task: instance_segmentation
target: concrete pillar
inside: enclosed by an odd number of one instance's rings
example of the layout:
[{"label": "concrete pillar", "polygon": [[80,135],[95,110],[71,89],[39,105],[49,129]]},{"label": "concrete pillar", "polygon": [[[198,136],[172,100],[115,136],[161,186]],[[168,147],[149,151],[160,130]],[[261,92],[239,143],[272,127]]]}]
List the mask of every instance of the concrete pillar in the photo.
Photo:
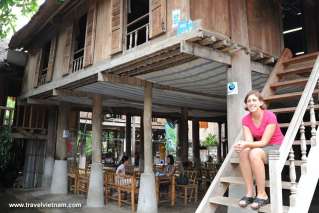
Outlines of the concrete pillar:
[{"label": "concrete pillar", "polygon": [[93,138],[92,145],[92,161],[90,177],[89,183],[89,187],[87,199],[87,207],[104,207],[104,199],[103,170],[103,166],[101,162],[101,153],[102,131],[102,97],[98,95],[93,97],[93,104],[92,127]]},{"label": "concrete pillar", "polygon": [[138,204],[137,213],[158,213],[157,205],[155,185],[155,177],[153,171],[152,145],[152,83],[146,83],[144,90],[144,149],[145,150],[144,155],[145,160],[144,167],[144,172],[141,176],[141,182],[139,191]]},{"label": "concrete pillar", "polygon": [[56,154],[56,158],[54,164],[52,179],[50,191],[53,194],[67,194],[67,171],[66,150],[66,145],[65,138],[63,138],[63,134],[65,130],[68,130],[67,123],[69,112],[69,107],[65,104],[61,104],[59,107],[58,122],[57,133]]},{"label": "concrete pillar", "polygon": [[126,157],[127,155],[130,159],[132,155],[131,154],[131,140],[132,134],[131,136],[132,131],[131,126],[131,116],[130,114],[126,114],[126,126],[125,133],[126,141],[125,139],[126,143],[126,148],[125,153],[126,151]]},{"label": "concrete pillar", "polygon": [[46,146],[45,160],[44,171],[42,182],[42,187],[45,188],[49,188],[51,185],[54,163],[55,144],[57,133],[57,111],[55,108],[51,107],[48,111],[48,138]]},{"label": "concrete pillar", "polygon": [[193,160],[195,168],[200,168],[201,164],[200,157],[200,143],[199,126],[199,121],[197,120],[193,120],[192,123],[192,133],[193,151]]},{"label": "concrete pillar", "polygon": [[[242,116],[245,114],[244,105],[244,97],[246,96],[247,92],[251,90],[252,86],[251,75],[251,66],[250,55],[245,52],[244,50],[240,50],[232,55],[231,60],[231,67],[227,73],[227,82],[237,82],[238,86],[238,94],[230,95],[227,96],[227,115],[228,145],[229,149],[234,143],[237,136],[242,128],[241,121]],[[234,1],[230,4],[231,28],[231,37],[233,41],[249,48],[249,41],[247,13],[247,9],[246,0],[238,0]],[[241,197],[245,194],[244,186],[239,186],[231,185],[229,188],[229,197]],[[228,212],[240,213],[241,212],[250,212],[247,208],[244,210],[236,208],[228,208]]]}]

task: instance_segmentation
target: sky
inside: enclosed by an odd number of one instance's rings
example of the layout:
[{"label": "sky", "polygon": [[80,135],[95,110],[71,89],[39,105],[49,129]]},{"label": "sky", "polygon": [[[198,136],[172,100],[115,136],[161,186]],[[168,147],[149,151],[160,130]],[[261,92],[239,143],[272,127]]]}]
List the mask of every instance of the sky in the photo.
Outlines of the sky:
[{"label": "sky", "polygon": [[[13,13],[16,14],[17,18],[18,18],[16,24],[16,31],[17,31],[22,28],[22,27],[28,23],[31,18],[32,17],[26,17],[21,15],[21,11],[20,9],[15,7],[14,9],[13,7]],[[10,40],[11,36],[12,38],[13,33],[14,32],[10,33],[7,37],[6,40]],[[39,6],[46,0],[38,0],[38,4]]]}]

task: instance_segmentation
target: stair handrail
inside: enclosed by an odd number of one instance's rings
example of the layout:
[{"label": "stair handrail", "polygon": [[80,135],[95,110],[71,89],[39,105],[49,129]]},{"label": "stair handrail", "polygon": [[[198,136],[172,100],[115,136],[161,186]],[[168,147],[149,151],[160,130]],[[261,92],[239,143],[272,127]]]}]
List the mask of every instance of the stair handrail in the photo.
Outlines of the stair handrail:
[{"label": "stair handrail", "polygon": [[290,123],[282,144],[279,150],[280,155],[278,161],[278,165],[277,169],[282,170],[284,166],[290,150],[297,134],[303,118],[306,111],[311,98],[317,84],[319,77],[319,56],[318,56],[315,63],[307,83],[298,104],[294,114]]}]

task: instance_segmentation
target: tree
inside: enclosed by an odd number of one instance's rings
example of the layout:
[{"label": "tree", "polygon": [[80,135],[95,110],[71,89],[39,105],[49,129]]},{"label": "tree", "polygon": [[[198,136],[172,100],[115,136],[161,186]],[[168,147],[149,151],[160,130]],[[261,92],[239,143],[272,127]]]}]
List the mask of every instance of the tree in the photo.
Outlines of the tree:
[{"label": "tree", "polygon": [[0,0],[0,39],[3,39],[7,37],[11,32],[15,32],[16,23],[17,19],[17,15],[14,12],[14,10],[19,10],[21,11],[21,15],[27,17],[31,17],[38,9],[38,1],[36,0]]}]

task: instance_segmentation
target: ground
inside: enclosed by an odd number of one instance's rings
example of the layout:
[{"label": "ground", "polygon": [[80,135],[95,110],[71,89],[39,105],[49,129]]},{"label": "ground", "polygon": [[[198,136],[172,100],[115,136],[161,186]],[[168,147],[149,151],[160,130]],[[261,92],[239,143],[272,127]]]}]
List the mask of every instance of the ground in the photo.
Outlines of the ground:
[{"label": "ground", "polygon": [[[118,207],[116,202],[111,202],[106,205],[105,208],[93,208],[95,209],[85,207],[86,200],[84,195],[75,195],[71,194],[65,195],[53,195],[44,190],[16,190],[14,191],[9,189],[4,191],[0,192],[0,212],[7,213],[7,212],[14,213],[69,213],[73,212],[86,213],[130,213],[131,211],[130,206]],[[34,203],[52,203],[50,202],[57,203],[61,202],[66,203],[81,203],[83,207],[79,208],[9,208],[8,203],[23,203],[27,202]],[[200,202],[188,204],[185,208],[181,200],[178,200],[175,207],[170,207],[169,205],[161,204],[159,207],[159,213],[194,213],[199,203]]]}]

